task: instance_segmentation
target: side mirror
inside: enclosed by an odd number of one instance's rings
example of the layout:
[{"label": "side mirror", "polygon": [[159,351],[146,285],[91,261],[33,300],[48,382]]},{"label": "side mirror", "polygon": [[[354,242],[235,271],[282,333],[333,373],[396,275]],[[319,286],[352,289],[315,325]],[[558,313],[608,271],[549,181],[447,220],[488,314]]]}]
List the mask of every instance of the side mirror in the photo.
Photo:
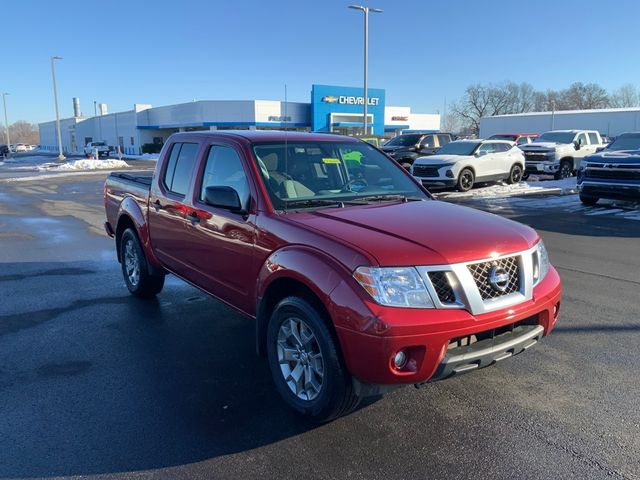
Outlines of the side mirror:
[{"label": "side mirror", "polygon": [[581,142],[580,140],[576,140],[575,142],[574,140],[574,146],[575,150],[580,150],[581,146]]},{"label": "side mirror", "polygon": [[205,190],[205,203],[212,206],[227,209],[233,212],[242,212],[242,207],[238,193],[234,188],[227,186],[208,186]]},{"label": "side mirror", "polygon": [[486,155],[488,153],[485,151],[478,151],[476,152],[475,152],[474,156],[478,158]]}]

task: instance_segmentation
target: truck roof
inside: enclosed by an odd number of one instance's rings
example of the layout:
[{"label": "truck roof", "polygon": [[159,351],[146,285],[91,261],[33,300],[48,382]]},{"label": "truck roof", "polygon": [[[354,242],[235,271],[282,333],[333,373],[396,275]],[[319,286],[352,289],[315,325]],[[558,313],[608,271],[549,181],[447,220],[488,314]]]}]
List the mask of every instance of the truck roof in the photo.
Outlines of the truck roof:
[{"label": "truck roof", "polygon": [[597,130],[581,129],[567,129],[563,130],[552,130],[545,133],[552,132],[564,132],[569,133],[588,132],[597,132]]},{"label": "truck roof", "polygon": [[179,137],[186,136],[198,136],[215,138],[226,137],[243,138],[251,142],[270,141],[332,141],[359,142],[356,138],[335,134],[304,132],[295,132],[275,130],[225,130],[223,131],[203,131],[183,132],[172,134]]}]

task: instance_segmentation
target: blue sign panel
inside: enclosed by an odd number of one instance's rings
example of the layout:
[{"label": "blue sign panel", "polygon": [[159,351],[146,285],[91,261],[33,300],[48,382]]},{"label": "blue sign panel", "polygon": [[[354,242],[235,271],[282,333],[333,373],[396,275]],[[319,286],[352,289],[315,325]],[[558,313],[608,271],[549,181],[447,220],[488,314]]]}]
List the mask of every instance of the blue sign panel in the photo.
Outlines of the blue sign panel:
[{"label": "blue sign panel", "polygon": [[[357,127],[363,124],[364,88],[353,87],[322,85],[312,85],[311,100],[311,126],[313,131],[322,132],[334,131],[341,127]],[[372,133],[378,135],[384,135],[385,89],[368,88],[368,115],[371,120]]]}]

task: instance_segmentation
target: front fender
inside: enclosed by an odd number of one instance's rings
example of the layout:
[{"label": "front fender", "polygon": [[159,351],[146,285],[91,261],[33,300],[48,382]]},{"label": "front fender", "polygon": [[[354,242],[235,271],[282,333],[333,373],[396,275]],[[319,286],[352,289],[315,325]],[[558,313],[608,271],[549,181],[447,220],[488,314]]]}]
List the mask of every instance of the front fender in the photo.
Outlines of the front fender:
[{"label": "front fender", "polygon": [[[269,287],[273,286],[280,280],[294,281],[310,290],[320,301],[328,312],[331,292],[346,278],[352,273],[334,258],[321,251],[303,245],[290,245],[274,252],[268,257],[261,267],[258,275],[256,287],[257,301],[256,326],[256,346],[259,354],[263,352],[263,348],[266,337],[266,331],[272,305],[269,298]],[[336,318],[331,318],[333,325],[339,325],[340,320]]]}]

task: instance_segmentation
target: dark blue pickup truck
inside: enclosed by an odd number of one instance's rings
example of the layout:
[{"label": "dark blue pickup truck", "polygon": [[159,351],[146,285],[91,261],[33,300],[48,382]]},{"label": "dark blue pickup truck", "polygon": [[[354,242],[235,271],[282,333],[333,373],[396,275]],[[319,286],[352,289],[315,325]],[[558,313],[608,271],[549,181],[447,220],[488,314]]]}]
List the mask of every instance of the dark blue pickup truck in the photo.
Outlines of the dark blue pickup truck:
[{"label": "dark blue pickup truck", "polygon": [[629,200],[640,200],[640,132],[629,132],[619,136],[602,151],[584,158],[578,171],[577,185],[580,195],[580,199],[584,204],[593,205],[601,198]]}]

